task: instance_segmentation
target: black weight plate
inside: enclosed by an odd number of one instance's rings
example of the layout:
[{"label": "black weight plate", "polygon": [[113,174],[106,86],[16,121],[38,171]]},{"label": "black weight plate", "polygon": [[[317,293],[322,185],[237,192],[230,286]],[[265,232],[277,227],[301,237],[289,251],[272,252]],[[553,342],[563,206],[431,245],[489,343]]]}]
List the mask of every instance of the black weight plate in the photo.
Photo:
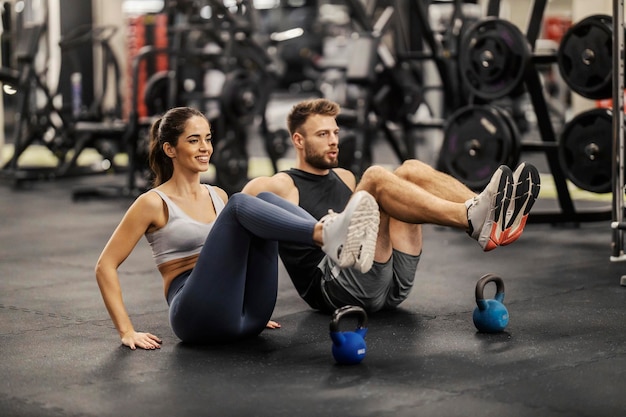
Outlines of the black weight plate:
[{"label": "black weight plate", "polygon": [[249,164],[244,142],[241,142],[233,136],[222,140],[218,141],[215,152],[212,159],[215,167],[215,183],[230,195],[241,190],[248,180],[248,168]]},{"label": "black weight plate", "polygon": [[277,130],[268,132],[264,137],[265,141],[265,148],[267,152],[271,159],[276,160],[282,157],[286,154],[289,149],[290,145],[290,137],[289,132],[285,129],[277,129]]},{"label": "black weight plate", "polygon": [[441,169],[455,177],[472,189],[478,190],[483,188],[488,184],[491,177],[500,165],[507,164],[511,159],[511,154],[515,149],[515,143],[518,139],[499,110],[491,106],[467,106],[458,110],[448,119],[444,131],[444,138],[439,161]]},{"label": "black weight plate", "polygon": [[237,118],[251,116],[257,113],[259,109],[261,101],[261,93],[258,81],[253,78],[253,76],[242,70],[237,70],[232,73],[228,74],[224,85],[221,98],[223,105],[223,111],[228,118],[236,120]]},{"label": "black weight plate", "polygon": [[579,114],[565,125],[559,144],[559,156],[562,167],[569,180],[579,188],[596,193],[609,193],[612,188],[612,156],[613,152],[612,135],[612,111],[604,109],[594,109]]},{"label": "black weight plate", "polygon": [[372,162],[371,152],[367,149],[358,149],[359,145],[357,135],[363,133],[357,132],[349,132],[339,138],[339,153],[338,162],[339,166],[349,170],[358,177],[362,175],[366,168],[370,166]]},{"label": "black weight plate", "polygon": [[462,80],[475,95],[486,100],[493,100],[507,96],[520,90],[527,67],[530,61],[530,47],[525,36],[513,23],[497,18],[490,17],[479,21],[469,27],[461,40],[459,47],[459,69]]},{"label": "black weight plate", "polygon": [[570,28],[562,38],[557,54],[557,60],[559,69],[564,81],[575,92],[584,97],[595,100],[612,98],[612,41],[613,37],[612,22],[612,17],[607,15],[592,15],[582,20]]},{"label": "black weight plate", "polygon": [[169,91],[170,79],[167,72],[163,71],[155,74],[149,78],[144,90],[144,95],[143,99],[149,116],[163,114],[167,111],[169,100],[168,93]]}]

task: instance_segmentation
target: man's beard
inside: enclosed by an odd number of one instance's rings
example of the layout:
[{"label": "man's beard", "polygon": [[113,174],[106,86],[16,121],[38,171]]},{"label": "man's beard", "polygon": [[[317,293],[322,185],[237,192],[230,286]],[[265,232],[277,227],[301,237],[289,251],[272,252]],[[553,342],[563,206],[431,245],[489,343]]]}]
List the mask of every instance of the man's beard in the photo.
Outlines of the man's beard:
[{"label": "man's beard", "polygon": [[339,164],[338,158],[333,159],[335,160],[329,161],[326,159],[324,154],[316,154],[312,152],[309,148],[305,148],[305,162],[311,166],[317,169],[323,169],[321,170],[336,168]]}]

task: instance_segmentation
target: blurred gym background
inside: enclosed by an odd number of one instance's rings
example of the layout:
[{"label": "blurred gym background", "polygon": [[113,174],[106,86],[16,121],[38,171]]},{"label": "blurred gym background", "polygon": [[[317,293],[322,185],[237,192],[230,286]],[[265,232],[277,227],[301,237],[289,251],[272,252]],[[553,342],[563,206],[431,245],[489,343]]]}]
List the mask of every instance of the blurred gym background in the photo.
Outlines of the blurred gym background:
[{"label": "blurred gym background", "polygon": [[[358,174],[373,163],[395,167],[407,158],[419,158],[453,175],[474,189],[482,188],[499,164],[516,165],[520,158],[535,159],[545,177],[543,192],[551,192],[561,208],[549,219],[586,220],[570,202],[582,193],[591,199],[610,200],[612,175],[611,94],[612,25],[610,0],[501,0],[481,1],[339,0],[2,0],[1,81],[2,85],[0,144],[1,179],[12,187],[69,176],[94,176],[94,186],[76,190],[75,198],[103,195],[134,196],[148,188],[150,179],[146,164],[148,126],[168,107],[187,105],[201,108],[213,123],[216,150],[206,179],[233,194],[251,177],[271,174],[290,165],[290,144],[283,120],[292,103],[306,97],[326,97],[341,103],[341,165]],[[114,188],[100,187],[102,174],[113,180]],[[607,211],[593,213],[592,218],[607,218]]]}]

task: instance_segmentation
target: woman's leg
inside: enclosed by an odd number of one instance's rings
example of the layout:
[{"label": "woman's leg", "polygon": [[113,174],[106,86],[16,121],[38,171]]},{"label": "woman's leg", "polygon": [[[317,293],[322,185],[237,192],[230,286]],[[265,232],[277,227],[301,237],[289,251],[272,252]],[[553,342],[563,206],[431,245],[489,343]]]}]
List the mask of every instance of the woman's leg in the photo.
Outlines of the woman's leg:
[{"label": "woman's leg", "polygon": [[310,216],[305,219],[269,202],[245,194],[235,194],[218,217],[207,239],[194,269],[181,290],[173,299],[170,308],[170,319],[173,330],[182,341],[203,342],[226,340],[259,334],[271,316],[276,300],[278,265],[277,240],[290,241],[312,245],[312,236],[316,220]]},{"label": "woman's leg", "polygon": [[293,204],[279,196],[273,193],[269,192],[262,192],[257,195],[257,198],[264,200],[282,208],[305,219],[315,219],[312,215],[301,207],[297,205]]}]

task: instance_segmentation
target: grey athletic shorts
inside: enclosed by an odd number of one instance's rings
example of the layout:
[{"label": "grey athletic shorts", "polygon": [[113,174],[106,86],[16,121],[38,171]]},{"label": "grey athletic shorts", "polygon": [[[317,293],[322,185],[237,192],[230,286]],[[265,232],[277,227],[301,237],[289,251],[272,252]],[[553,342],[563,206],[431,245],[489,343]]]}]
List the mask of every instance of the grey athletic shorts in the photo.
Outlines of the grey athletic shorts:
[{"label": "grey athletic shorts", "polygon": [[327,304],[335,309],[345,305],[359,305],[369,312],[395,308],[408,297],[413,285],[420,256],[410,255],[393,249],[391,259],[384,263],[375,262],[370,270],[364,274],[352,269],[339,269],[325,257],[318,267],[323,271],[322,292]]}]

